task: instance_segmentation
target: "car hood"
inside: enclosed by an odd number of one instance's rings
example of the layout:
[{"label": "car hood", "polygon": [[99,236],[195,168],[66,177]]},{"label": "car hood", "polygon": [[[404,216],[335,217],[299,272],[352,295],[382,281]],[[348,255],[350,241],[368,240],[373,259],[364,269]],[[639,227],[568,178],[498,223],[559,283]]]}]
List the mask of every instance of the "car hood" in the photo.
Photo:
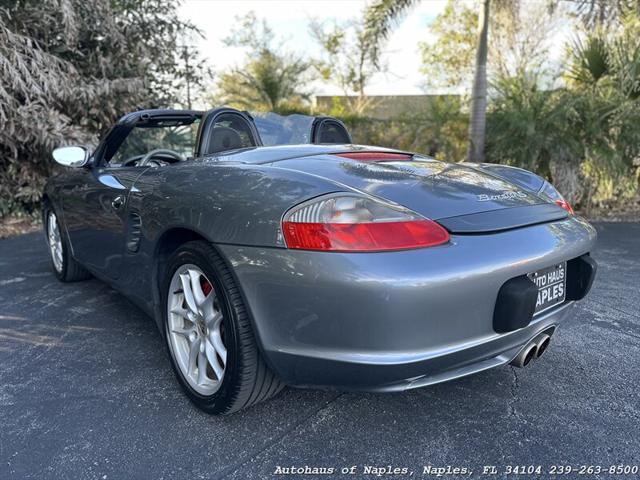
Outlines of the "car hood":
[{"label": "car hood", "polygon": [[452,164],[425,158],[418,160],[376,162],[354,160],[334,155],[318,155],[308,157],[283,160],[271,163],[275,167],[298,171],[322,177],[334,182],[402,205],[424,216],[435,220],[517,207],[522,207],[546,203],[535,194],[498,176],[461,164]]}]

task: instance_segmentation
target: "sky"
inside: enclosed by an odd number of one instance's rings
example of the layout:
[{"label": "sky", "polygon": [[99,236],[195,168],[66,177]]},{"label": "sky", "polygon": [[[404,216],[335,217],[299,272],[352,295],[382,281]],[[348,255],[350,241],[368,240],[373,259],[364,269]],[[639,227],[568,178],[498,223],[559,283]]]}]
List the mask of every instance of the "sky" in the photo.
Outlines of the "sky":
[{"label": "sky", "polygon": [[[217,72],[242,63],[243,49],[226,47],[222,41],[230,32],[236,16],[243,16],[252,10],[258,18],[266,18],[269,24],[278,35],[286,40],[286,46],[292,50],[301,53],[318,54],[319,50],[309,32],[309,21],[313,18],[332,21],[359,17],[367,4],[367,0],[186,0],[180,7],[180,15],[195,24],[207,37],[197,42],[202,55]],[[420,73],[421,61],[417,43],[429,39],[428,26],[445,7],[447,0],[424,0],[412,8],[392,34],[385,48],[390,73],[377,75],[366,90],[367,95],[400,95],[425,93],[420,87],[424,76]],[[343,93],[340,88],[327,82],[318,81],[313,87],[314,93],[331,95]]]},{"label": "sky", "polygon": [[[243,49],[225,46],[222,40],[230,34],[235,22],[235,18],[253,11],[258,19],[265,19],[279,38],[284,39],[286,48],[308,57],[319,56],[320,48],[310,34],[309,25],[311,18],[329,22],[359,18],[370,0],[185,0],[180,7],[179,14],[197,26],[204,33],[204,38],[196,41],[202,55],[214,70],[220,72],[232,67],[241,65],[244,55]],[[420,71],[422,62],[418,44],[424,41],[433,41],[434,37],[429,31],[429,26],[445,7],[448,0],[423,0],[416,3],[393,30],[384,50],[388,73],[378,73],[365,90],[366,95],[401,95],[424,94],[424,76]],[[563,63],[565,43],[571,39],[572,30],[570,24],[565,23],[548,39],[549,53],[547,64],[559,66]],[[318,80],[311,85],[311,91],[318,95],[338,95],[343,93],[340,87],[325,81]],[[478,5],[474,0],[456,0],[467,1],[471,5]],[[527,0],[533,4],[544,0]],[[430,91],[427,93],[444,93]]]}]

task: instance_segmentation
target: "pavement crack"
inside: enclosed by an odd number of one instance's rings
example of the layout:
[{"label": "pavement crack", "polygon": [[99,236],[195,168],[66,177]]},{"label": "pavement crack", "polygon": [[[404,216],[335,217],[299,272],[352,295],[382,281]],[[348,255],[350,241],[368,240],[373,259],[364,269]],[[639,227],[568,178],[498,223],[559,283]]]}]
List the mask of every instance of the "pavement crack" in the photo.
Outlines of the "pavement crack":
[{"label": "pavement crack", "polygon": [[307,415],[302,418],[293,425],[271,440],[263,447],[245,457],[232,465],[229,466],[217,473],[214,478],[221,480],[231,475],[260,455],[283,441],[288,436],[296,430],[302,425],[320,414],[344,394],[340,393],[329,400],[323,403],[317,408]]},{"label": "pavement crack", "polygon": [[519,381],[518,376],[516,372],[516,367],[511,366],[510,369],[513,375],[513,380],[510,387],[510,398],[507,403],[510,417],[520,418],[520,415],[517,411],[515,405],[518,399]]}]

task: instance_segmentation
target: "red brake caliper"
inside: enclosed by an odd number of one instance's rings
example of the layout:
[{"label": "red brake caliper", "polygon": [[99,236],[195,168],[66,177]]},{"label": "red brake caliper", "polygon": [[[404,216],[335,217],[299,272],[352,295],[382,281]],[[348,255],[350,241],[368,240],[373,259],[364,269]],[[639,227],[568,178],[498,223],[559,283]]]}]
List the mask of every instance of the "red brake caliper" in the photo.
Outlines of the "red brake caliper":
[{"label": "red brake caliper", "polygon": [[213,289],[211,283],[202,276],[201,275],[200,280],[202,290],[205,296],[208,296],[209,294]]}]

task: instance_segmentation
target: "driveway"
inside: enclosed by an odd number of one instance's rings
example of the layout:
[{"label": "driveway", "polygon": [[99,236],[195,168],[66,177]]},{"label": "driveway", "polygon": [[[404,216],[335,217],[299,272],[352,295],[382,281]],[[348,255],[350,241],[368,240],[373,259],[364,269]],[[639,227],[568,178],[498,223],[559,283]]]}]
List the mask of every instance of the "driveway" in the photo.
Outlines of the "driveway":
[{"label": "driveway", "polygon": [[195,409],[181,392],[173,376],[155,323],[107,286],[95,280],[72,284],[60,284],[50,272],[45,245],[40,233],[0,240],[0,479],[88,479],[271,478],[277,467],[357,467],[357,475],[336,475],[330,478],[380,478],[364,474],[364,467],[405,467],[420,479],[426,466],[466,467],[477,477],[485,465],[540,465],[547,469],[554,465],[640,465],[640,223],[599,224],[599,244],[593,255],[600,265],[599,275],[590,297],[578,305],[572,318],[559,328],[546,355],[523,370],[504,366],[463,379],[400,394],[359,394],[287,389],[270,401],[229,417],[211,417]]}]

